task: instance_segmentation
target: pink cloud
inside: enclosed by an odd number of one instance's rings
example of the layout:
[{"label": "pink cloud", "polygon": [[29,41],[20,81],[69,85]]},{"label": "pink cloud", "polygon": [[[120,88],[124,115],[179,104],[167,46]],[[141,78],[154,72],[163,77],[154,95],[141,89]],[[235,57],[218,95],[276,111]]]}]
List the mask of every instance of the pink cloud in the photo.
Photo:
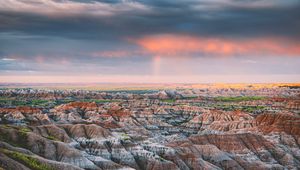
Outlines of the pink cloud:
[{"label": "pink cloud", "polygon": [[225,56],[246,55],[283,56],[300,56],[300,43],[295,43],[287,41],[282,39],[276,38],[261,38],[239,39],[208,38],[206,37],[196,37],[185,35],[158,35],[154,36],[146,36],[140,39],[135,40],[134,42],[145,49],[147,51],[156,55],[167,56],[174,56],[192,54],[201,54],[208,55]]}]

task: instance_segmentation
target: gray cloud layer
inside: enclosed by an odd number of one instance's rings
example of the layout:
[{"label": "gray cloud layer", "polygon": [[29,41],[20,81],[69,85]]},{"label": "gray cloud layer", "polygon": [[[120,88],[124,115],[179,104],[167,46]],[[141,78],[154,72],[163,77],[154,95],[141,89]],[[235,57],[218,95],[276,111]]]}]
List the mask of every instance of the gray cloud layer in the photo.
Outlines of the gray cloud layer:
[{"label": "gray cloud layer", "polygon": [[[128,43],[128,39],[138,38],[150,35],[165,34],[185,34],[203,37],[217,37],[237,39],[241,38],[270,37],[277,37],[286,39],[291,42],[300,42],[300,0],[294,0],[175,0],[142,0],[138,1],[128,0],[7,0],[0,0],[0,60],[0,74],[7,74],[3,71],[39,71],[58,74],[64,72],[102,72],[106,74],[115,74],[119,72],[129,74],[151,74],[152,60],[147,54],[135,53],[128,54],[127,58],[97,58],[92,52],[125,49],[131,51],[137,51],[139,47],[132,43]],[[242,65],[239,71],[247,73],[256,73],[263,72],[269,74],[273,72],[293,74],[300,72],[297,68],[299,58],[289,58],[288,63],[278,70],[278,66],[286,59],[277,59],[273,64],[266,61],[274,59],[263,59],[263,64],[243,63],[244,59],[231,59],[227,65],[222,65],[220,71],[213,71],[213,73],[221,73],[231,67]],[[205,67],[199,70],[197,64],[191,60],[186,65],[196,64],[190,67],[194,73],[210,73],[209,68]],[[211,63],[218,69],[221,65],[215,60]],[[165,73],[172,74],[174,70],[165,69]],[[6,60],[12,58],[17,60]],[[256,71],[251,70],[254,67]]]},{"label": "gray cloud layer", "polygon": [[205,36],[232,36],[236,37],[245,36],[286,36],[290,38],[299,38],[300,34],[300,2],[296,0],[275,1],[261,0],[250,1],[246,0],[182,0],[172,1],[168,0],[118,1],[61,1],[45,0],[41,1],[33,0],[29,1],[13,0],[0,0],[0,9],[1,31],[19,31],[28,34],[50,36],[56,36],[79,39],[118,39],[122,37],[142,36],[146,34],[170,33],[190,33]]}]

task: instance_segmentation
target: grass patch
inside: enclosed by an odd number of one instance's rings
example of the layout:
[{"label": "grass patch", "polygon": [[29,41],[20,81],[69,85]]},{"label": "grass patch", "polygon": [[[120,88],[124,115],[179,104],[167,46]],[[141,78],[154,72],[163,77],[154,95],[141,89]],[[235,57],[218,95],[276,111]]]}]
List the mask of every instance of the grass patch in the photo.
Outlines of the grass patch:
[{"label": "grass patch", "polygon": [[46,105],[52,102],[48,100],[42,100],[38,99],[32,100],[21,100],[19,99],[17,100],[9,98],[0,98],[0,105],[17,106],[41,106],[39,107],[48,106]]},{"label": "grass patch", "polygon": [[61,141],[59,139],[53,136],[50,135],[46,137],[47,139],[55,141]]},{"label": "grass patch", "polygon": [[9,134],[4,132],[0,131],[0,141],[1,141],[11,144],[13,146],[18,147],[22,147],[17,143],[12,141],[10,137],[9,138]]},{"label": "grass patch", "polygon": [[4,105],[15,106],[26,106],[27,104],[27,102],[25,101],[10,99],[1,99],[0,101],[0,105]]},{"label": "grass patch", "polygon": [[48,100],[42,100],[36,99],[38,100],[32,100],[27,104],[34,106],[43,106],[50,101]]},{"label": "grass patch", "polygon": [[162,102],[171,103],[177,102],[176,101],[176,99],[161,99]]},{"label": "grass patch", "polygon": [[158,160],[162,162],[163,162],[165,161],[166,160],[161,157],[159,157]]},{"label": "grass patch", "polygon": [[[10,131],[15,131],[16,129],[16,127],[9,125],[1,125],[0,128],[1,126],[0,133],[0,141],[2,141],[7,143],[13,146],[18,147],[23,147],[22,142],[14,142],[19,140],[14,140],[12,137],[11,133],[15,133]],[[19,133],[18,136],[19,138]]]},{"label": "grass patch", "polygon": [[217,101],[228,102],[237,102],[246,101],[261,100],[265,99],[267,97],[257,96],[244,96],[230,97],[226,97],[220,96],[222,97],[217,97],[213,98]]},{"label": "grass patch", "polygon": [[98,99],[83,99],[79,101],[86,102],[94,102],[98,104],[99,103],[103,103],[114,102],[118,102],[118,100],[112,100]]},{"label": "grass patch", "polygon": [[210,106],[220,110],[229,111],[241,110],[241,111],[253,113],[257,111],[260,111],[267,110],[267,107],[265,106],[247,106],[231,105],[224,105],[217,104]]},{"label": "grass patch", "polygon": [[[32,132],[31,131],[30,129],[26,127],[22,127],[6,125],[2,125],[0,131],[0,141],[3,141],[12,145],[16,147],[21,147],[26,148],[26,147],[28,132]],[[9,135],[12,133],[16,133],[16,138],[13,138],[14,135]]]},{"label": "grass patch", "polygon": [[52,107],[57,105],[64,104],[77,101],[84,102],[94,102],[98,104],[102,103],[117,102],[120,100],[101,99],[72,99],[66,98],[68,99],[51,100],[47,100],[35,99],[31,100],[23,99],[16,99],[10,98],[0,97],[0,107],[3,106],[22,106],[41,107]]},{"label": "grass patch", "polygon": [[51,170],[54,169],[49,166],[40,162],[39,160],[33,157],[19,152],[11,151],[5,149],[1,149],[1,153],[2,152],[9,157],[22,163],[26,166],[30,168],[30,169],[37,170]]},{"label": "grass patch", "polygon": [[55,105],[65,104],[68,103],[73,102],[76,100],[72,99],[60,99],[55,101]]},{"label": "grass patch", "polygon": [[31,132],[31,129],[30,129],[26,127],[21,127],[19,130],[19,132],[24,133]]},{"label": "grass patch", "polygon": [[199,97],[197,96],[192,96],[190,97],[185,97],[181,100],[188,100],[197,99]]},{"label": "grass patch", "polygon": [[5,129],[9,129],[13,127],[9,126],[11,125],[5,124],[0,127],[3,127]]},{"label": "grass patch", "polygon": [[122,134],[121,135],[121,139],[125,141],[128,140],[130,140],[131,139],[129,135],[124,133]]},{"label": "grass patch", "polygon": [[17,144],[23,147],[27,147],[26,146],[27,141],[28,133],[32,131],[28,128],[26,127],[22,127],[18,129],[18,142]]},{"label": "grass patch", "polygon": [[62,99],[60,100],[56,100],[55,103],[56,105],[65,104],[73,102],[94,102],[98,104],[102,103],[117,102],[120,100],[116,100],[102,99]]},{"label": "grass patch", "polygon": [[23,140],[20,140],[20,142],[16,142],[12,139],[8,133],[9,132],[4,132],[0,131],[0,141],[6,142],[7,143],[15,147],[24,147],[24,143]]},{"label": "grass patch", "polygon": [[243,111],[253,113],[251,112],[266,110],[266,107],[264,106],[243,106],[241,110]]},{"label": "grass patch", "polygon": [[27,139],[28,134],[27,133],[32,131],[28,128],[24,127],[23,127],[19,129],[18,132],[21,142],[22,141],[28,140]]}]

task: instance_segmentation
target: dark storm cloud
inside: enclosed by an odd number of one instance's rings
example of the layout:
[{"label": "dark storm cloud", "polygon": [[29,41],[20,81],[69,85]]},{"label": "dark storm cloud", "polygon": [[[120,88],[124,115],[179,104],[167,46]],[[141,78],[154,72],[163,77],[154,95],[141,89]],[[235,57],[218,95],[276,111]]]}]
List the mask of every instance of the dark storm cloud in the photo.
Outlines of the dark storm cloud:
[{"label": "dark storm cloud", "polygon": [[[0,8],[0,18],[1,20],[0,31],[12,31],[21,32],[27,34],[49,36],[55,36],[76,39],[101,40],[123,40],[129,37],[138,37],[151,34],[176,33],[185,33],[203,36],[239,37],[252,36],[277,36],[296,39],[300,37],[300,5],[299,1],[273,1],[271,2],[262,0],[254,1],[241,1],[231,0],[197,1],[193,0],[183,1],[157,0],[145,1],[138,1],[139,4],[129,5],[123,1],[100,1],[99,9],[95,7],[94,11],[108,8],[106,13],[88,12],[90,5],[78,13],[72,13],[73,8],[78,9],[67,5],[66,10],[70,10],[70,16],[67,11],[53,15],[50,10],[48,13],[29,11],[22,8],[17,10],[4,10]],[[77,1],[83,4],[90,4],[96,1]],[[116,4],[120,5],[115,7],[111,7],[108,5],[115,5]],[[123,5],[125,9],[121,11]],[[107,6],[101,6],[103,3]]]}]

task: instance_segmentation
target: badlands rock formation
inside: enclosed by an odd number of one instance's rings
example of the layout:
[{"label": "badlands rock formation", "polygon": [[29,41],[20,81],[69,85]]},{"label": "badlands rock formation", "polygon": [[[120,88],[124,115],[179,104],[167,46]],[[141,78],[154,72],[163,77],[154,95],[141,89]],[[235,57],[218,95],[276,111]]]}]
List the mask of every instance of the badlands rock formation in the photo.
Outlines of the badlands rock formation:
[{"label": "badlands rock formation", "polygon": [[[262,98],[242,98],[237,100],[200,96],[197,90],[192,92],[182,91],[153,92],[152,94],[146,94],[130,95],[130,92],[120,94],[99,92],[80,92],[58,91],[53,92],[31,90],[19,93],[4,90],[0,92],[7,98],[38,99],[49,100],[48,103],[57,103],[43,106],[28,105],[22,107],[4,103],[0,109],[0,167],[4,169],[124,169],[150,170],[179,169],[185,170],[194,169],[283,169],[300,169],[300,122],[299,109],[294,103],[300,101],[297,97],[298,93],[293,90],[285,100],[274,101],[274,97],[285,97],[269,95]],[[85,96],[97,96],[94,101],[81,100]],[[61,102],[61,98],[73,96],[72,101]],[[183,97],[187,94],[196,94],[196,97]],[[216,96],[224,92],[216,92]]]}]

